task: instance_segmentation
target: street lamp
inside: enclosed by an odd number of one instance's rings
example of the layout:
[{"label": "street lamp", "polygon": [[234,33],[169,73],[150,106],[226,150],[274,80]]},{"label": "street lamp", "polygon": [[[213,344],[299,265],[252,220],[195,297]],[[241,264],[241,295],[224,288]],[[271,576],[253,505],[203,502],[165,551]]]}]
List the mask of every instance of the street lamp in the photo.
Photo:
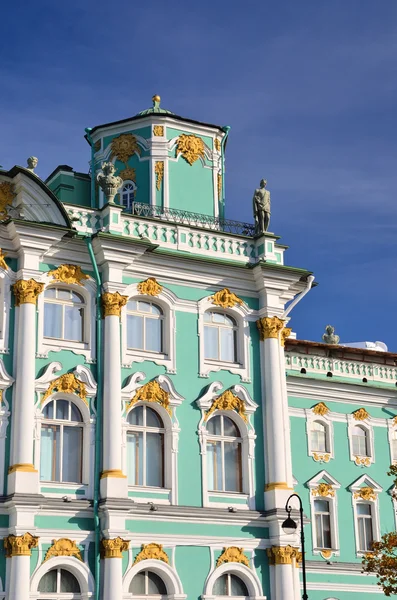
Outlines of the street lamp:
[{"label": "street lamp", "polygon": [[299,505],[301,525],[301,529],[300,533],[302,554],[302,565],[303,587],[303,591],[302,600],[308,600],[307,590],[306,585],[306,575],[305,554],[304,537],[303,514],[303,507],[301,497],[295,493],[290,495],[286,503],[285,509],[288,515],[287,519],[283,522],[282,526],[283,532],[290,535],[295,532],[297,528],[297,523],[290,517],[292,509],[289,503],[292,498],[296,497],[299,501]]}]

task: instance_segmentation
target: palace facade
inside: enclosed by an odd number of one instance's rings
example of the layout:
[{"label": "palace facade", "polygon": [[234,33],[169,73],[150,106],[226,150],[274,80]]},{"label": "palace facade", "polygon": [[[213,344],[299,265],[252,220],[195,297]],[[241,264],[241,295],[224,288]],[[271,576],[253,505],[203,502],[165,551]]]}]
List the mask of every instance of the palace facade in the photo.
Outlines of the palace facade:
[{"label": "palace facade", "polygon": [[[308,593],[310,600],[373,600],[380,595],[374,577],[361,575],[361,560],[375,538],[397,527],[388,467],[397,457],[397,355],[375,348],[351,348],[336,344],[295,340],[288,325],[295,305],[310,291],[314,278],[308,270],[285,265],[285,247],[272,232],[255,235],[254,225],[225,219],[225,149],[230,129],[183,118],[161,108],[159,97],[153,97],[153,107],[129,119],[86,129],[91,176],[61,164],[44,182],[34,171],[38,162],[30,158],[27,166],[0,170],[0,355],[0,539],[0,600],[188,600],[234,597],[261,600],[300,600],[302,593],[302,557],[298,531],[285,534],[286,502],[294,491],[300,495],[304,508]],[[291,517],[299,523],[298,503],[291,499]]]}]

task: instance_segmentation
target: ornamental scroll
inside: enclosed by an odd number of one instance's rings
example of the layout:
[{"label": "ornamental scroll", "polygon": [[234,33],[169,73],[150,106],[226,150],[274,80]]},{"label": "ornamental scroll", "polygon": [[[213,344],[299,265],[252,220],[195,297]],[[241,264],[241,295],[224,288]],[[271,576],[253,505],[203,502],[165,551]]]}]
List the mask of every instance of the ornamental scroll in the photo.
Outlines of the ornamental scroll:
[{"label": "ornamental scroll", "polygon": [[214,399],[212,404],[210,408],[204,417],[204,421],[206,421],[214,411],[219,410],[227,411],[228,410],[233,410],[237,411],[241,418],[247,423],[248,421],[247,415],[245,409],[245,405],[243,401],[237,396],[232,393],[231,390],[226,390],[222,395]]},{"label": "ornamental scroll", "polygon": [[335,491],[332,486],[332,485],[324,483],[320,483],[317,488],[312,489],[312,496],[329,497],[335,497]]},{"label": "ornamental scroll", "polygon": [[199,158],[205,159],[204,143],[202,139],[194,135],[189,135],[183,134],[178,137],[177,143],[176,156],[182,153],[182,157],[187,161],[189,165],[193,165]]},{"label": "ornamental scroll", "polygon": [[219,306],[223,308],[233,308],[236,304],[243,305],[243,300],[236,295],[227,288],[222,288],[224,289],[218,291],[214,295],[209,297],[209,301],[210,299],[214,305]]},{"label": "ornamental scroll", "polygon": [[168,556],[163,549],[163,545],[155,543],[148,544],[144,544],[141,546],[141,550],[136,557],[133,565],[144,560],[150,559],[159,560],[169,564]]},{"label": "ornamental scroll", "polygon": [[13,186],[10,182],[4,181],[0,183],[0,219],[4,219],[7,215],[7,206],[11,206],[14,199],[16,195]]},{"label": "ornamental scroll", "polygon": [[75,393],[88,405],[87,397],[86,392],[86,388],[85,384],[81,381],[77,379],[73,373],[66,373],[58,378],[51,382],[47,390],[44,394],[42,398],[41,403],[43,403],[51,394],[55,392],[70,393]]},{"label": "ornamental scroll", "polygon": [[144,281],[139,282],[137,288],[139,293],[141,294],[154,296],[158,296],[161,292],[163,288],[157,281],[154,277],[150,277]]},{"label": "ornamental scroll", "polygon": [[136,152],[140,156],[141,150],[134,135],[130,133],[126,134],[122,134],[112,140],[111,145],[111,156],[117,158],[121,162],[126,164],[129,158]]},{"label": "ornamental scroll", "polygon": [[217,561],[216,568],[225,563],[229,563],[231,562],[244,564],[245,566],[249,567],[249,560],[245,554],[243,548],[236,547],[232,546],[233,547],[224,547],[222,553],[219,557]]},{"label": "ornamental scroll", "polygon": [[361,488],[353,494],[355,499],[360,499],[368,501],[375,501],[376,499],[376,493],[373,488],[369,487],[370,486],[366,486]]},{"label": "ornamental scroll", "polygon": [[81,561],[83,560],[81,554],[80,550],[76,544],[76,542],[66,538],[62,538],[58,540],[53,540],[53,544],[48,550],[43,561],[44,562],[54,557],[63,556],[71,556],[76,558]]},{"label": "ornamental scroll", "polygon": [[353,418],[356,420],[361,421],[365,420],[370,416],[368,412],[367,412],[365,408],[361,408],[353,412]]},{"label": "ornamental scroll", "polygon": [[162,161],[156,161],[155,164],[156,185],[156,189],[159,191],[160,190],[164,175],[164,162]]},{"label": "ornamental scroll", "polygon": [[330,411],[326,404],[322,402],[321,402],[317,404],[312,408],[312,412],[315,414],[323,417],[327,415]]},{"label": "ornamental scroll", "polygon": [[89,276],[83,272],[80,266],[73,265],[69,264],[63,264],[56,269],[49,271],[48,275],[52,276],[53,280],[62,282],[68,284],[77,284],[83,286],[83,280],[89,279]]},{"label": "ornamental scroll", "polygon": [[147,383],[138,389],[134,396],[130,401],[126,408],[127,412],[137,403],[140,401],[145,402],[156,402],[159,404],[171,415],[171,410],[169,397],[169,393],[162,389],[159,384],[156,380],[152,380]]},{"label": "ornamental scroll", "polygon": [[5,257],[8,255],[5,253],[0,249],[0,268],[5,269],[3,270],[8,270],[8,266],[6,262],[5,261]]}]

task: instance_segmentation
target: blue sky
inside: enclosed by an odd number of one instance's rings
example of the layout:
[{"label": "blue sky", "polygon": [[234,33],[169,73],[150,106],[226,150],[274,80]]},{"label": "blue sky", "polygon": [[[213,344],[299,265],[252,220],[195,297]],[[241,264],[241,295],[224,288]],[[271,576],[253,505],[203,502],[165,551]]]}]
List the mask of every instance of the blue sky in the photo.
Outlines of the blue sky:
[{"label": "blue sky", "polygon": [[151,105],[152,94],[160,93],[164,107],[190,118],[232,127],[227,148],[227,213],[230,218],[251,220],[251,193],[264,175],[273,198],[271,228],[290,247],[285,262],[314,271],[319,284],[292,313],[291,324],[300,338],[319,340],[326,324],[334,324],[342,342],[380,339],[397,353],[397,171],[397,3],[393,0],[334,0],[330,2],[315,0],[291,0],[151,2],[72,0],[65,3],[44,0],[7,5],[8,25],[2,27],[0,42],[0,163],[7,168],[24,162],[32,153],[40,158],[38,173],[43,179],[59,164],[68,164],[81,171],[88,171],[89,151],[83,136],[85,127],[131,116]]}]

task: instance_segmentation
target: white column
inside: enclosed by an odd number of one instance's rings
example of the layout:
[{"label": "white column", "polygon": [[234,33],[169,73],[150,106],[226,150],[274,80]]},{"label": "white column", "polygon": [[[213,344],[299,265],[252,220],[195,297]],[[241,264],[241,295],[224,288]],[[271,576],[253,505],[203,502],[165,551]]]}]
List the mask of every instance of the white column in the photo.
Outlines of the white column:
[{"label": "white column", "polygon": [[121,600],[123,596],[122,575],[122,552],[128,550],[129,542],[119,538],[107,539],[102,540],[103,556],[104,580],[102,596],[103,600],[113,599],[117,600]]},{"label": "white column", "polygon": [[36,326],[36,303],[38,294],[43,290],[44,285],[31,279],[17,281],[13,287],[15,298],[15,305],[18,309],[15,336],[16,341],[15,356],[16,363],[15,374],[15,386],[12,410],[12,425],[11,456],[8,481],[8,493],[38,493],[38,474],[33,465],[33,436],[34,428],[35,372]]},{"label": "white column", "polygon": [[277,600],[295,600],[295,589],[294,558],[296,551],[292,546],[272,546],[272,548],[268,550],[269,564],[273,564],[273,576],[271,580],[271,597]]},{"label": "white column", "polygon": [[283,419],[284,421],[285,448],[286,462],[286,481],[289,488],[293,488],[292,456],[291,451],[291,433],[288,401],[287,384],[285,372],[285,354],[284,350],[286,338],[289,336],[292,330],[290,328],[284,327],[280,334],[280,374],[282,393]]},{"label": "white column", "polygon": [[300,579],[300,572],[299,561],[297,557],[301,557],[301,553],[297,552],[295,557],[294,564],[293,572],[294,584],[294,593],[293,600],[301,600],[301,596],[302,596],[301,592]]},{"label": "white column", "polygon": [[122,307],[126,304],[127,297],[119,294],[106,292],[102,296],[104,316],[104,355],[103,359],[104,371],[103,422],[103,469],[101,477],[101,497],[128,497],[127,479],[122,470],[122,433],[121,410],[121,363],[120,340],[120,316]]},{"label": "white column", "polygon": [[21,536],[17,536],[11,535],[4,539],[4,543],[7,555],[11,562],[10,569],[10,580],[8,588],[8,600],[29,600],[30,596],[30,559],[32,547],[37,547],[39,538],[35,537],[28,533]]}]

